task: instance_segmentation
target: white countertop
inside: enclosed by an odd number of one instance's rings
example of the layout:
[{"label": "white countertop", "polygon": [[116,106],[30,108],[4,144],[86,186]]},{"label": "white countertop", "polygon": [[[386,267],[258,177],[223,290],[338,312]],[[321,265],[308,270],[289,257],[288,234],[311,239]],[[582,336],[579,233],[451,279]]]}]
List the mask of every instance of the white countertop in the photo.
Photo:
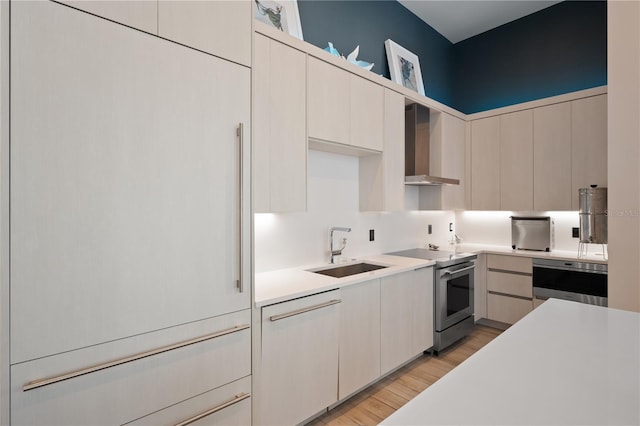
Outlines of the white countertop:
[{"label": "white countertop", "polygon": [[[362,258],[355,261],[333,265],[327,264],[285,269],[255,274],[255,306],[259,307],[288,300],[358,283],[406,271],[434,265],[435,261],[417,259],[386,255],[376,255]],[[317,269],[325,267],[345,265],[362,262],[388,266],[386,268],[341,278],[336,278],[312,272],[308,269]]]},{"label": "white countertop", "polygon": [[601,255],[589,254],[583,258],[578,259],[577,255],[577,251],[571,251],[553,250],[549,252],[522,250],[515,250],[508,246],[480,244],[471,244],[463,243],[456,246],[455,250],[458,252],[483,253],[496,254],[503,254],[527,257],[536,258],[544,258],[564,260],[575,261],[580,261],[598,263],[608,263]]},{"label": "white countertop", "polygon": [[582,425],[640,425],[640,314],[555,299],[550,299],[382,422],[386,425]]}]

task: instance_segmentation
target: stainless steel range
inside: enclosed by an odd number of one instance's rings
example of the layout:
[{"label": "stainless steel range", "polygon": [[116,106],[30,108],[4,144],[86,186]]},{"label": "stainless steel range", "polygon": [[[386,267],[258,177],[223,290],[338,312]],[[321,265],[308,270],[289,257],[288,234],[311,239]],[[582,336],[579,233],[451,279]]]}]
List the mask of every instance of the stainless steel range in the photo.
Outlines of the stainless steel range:
[{"label": "stainless steel range", "polygon": [[469,253],[458,253],[417,248],[387,254],[436,261],[434,269],[434,299],[435,303],[434,312],[434,352],[438,352],[465,336],[472,330],[474,323],[474,280],[475,260],[477,255]]}]

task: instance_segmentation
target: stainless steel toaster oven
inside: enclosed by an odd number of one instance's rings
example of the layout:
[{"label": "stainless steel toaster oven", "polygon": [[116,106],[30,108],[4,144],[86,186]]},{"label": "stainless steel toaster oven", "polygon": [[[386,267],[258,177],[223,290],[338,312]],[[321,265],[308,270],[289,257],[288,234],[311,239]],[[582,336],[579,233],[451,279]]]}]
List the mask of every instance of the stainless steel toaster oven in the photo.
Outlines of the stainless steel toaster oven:
[{"label": "stainless steel toaster oven", "polygon": [[551,247],[551,218],[547,216],[543,217],[523,217],[511,216],[511,225],[512,248],[519,250],[550,251]]}]

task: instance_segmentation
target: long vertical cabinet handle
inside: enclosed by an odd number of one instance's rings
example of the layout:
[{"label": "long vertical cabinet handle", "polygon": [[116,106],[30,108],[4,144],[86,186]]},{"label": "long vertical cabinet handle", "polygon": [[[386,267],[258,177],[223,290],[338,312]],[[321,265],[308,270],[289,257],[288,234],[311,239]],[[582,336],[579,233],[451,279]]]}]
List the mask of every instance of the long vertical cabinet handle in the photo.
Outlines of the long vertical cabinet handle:
[{"label": "long vertical cabinet handle", "polygon": [[242,122],[238,124],[237,133],[239,146],[238,151],[239,155],[238,166],[239,186],[238,197],[238,254],[238,278],[236,282],[237,289],[240,293],[244,293],[242,264],[243,248],[243,191],[244,177],[243,162],[244,158],[243,154],[244,150],[244,125]]}]

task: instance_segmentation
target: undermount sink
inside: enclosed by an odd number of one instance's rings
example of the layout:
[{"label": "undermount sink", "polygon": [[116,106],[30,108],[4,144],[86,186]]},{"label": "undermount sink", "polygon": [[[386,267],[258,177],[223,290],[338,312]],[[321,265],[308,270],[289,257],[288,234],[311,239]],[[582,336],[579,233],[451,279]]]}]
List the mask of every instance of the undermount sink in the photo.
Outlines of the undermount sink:
[{"label": "undermount sink", "polygon": [[341,278],[353,275],[385,268],[387,268],[387,266],[372,264],[362,262],[360,263],[330,267],[318,270],[311,270],[310,272],[321,274],[337,278]]}]

